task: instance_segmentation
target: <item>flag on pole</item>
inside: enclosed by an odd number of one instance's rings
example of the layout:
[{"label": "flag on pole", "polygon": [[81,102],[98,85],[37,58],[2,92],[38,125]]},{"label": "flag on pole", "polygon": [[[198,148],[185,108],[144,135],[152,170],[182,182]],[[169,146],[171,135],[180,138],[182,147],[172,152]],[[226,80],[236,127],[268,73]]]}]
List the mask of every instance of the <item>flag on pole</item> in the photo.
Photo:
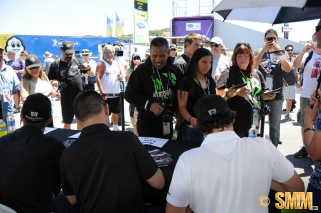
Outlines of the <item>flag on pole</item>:
[{"label": "flag on pole", "polygon": [[116,11],[116,36],[122,36],[124,33],[124,20],[123,16],[119,15]]},{"label": "flag on pole", "polygon": [[113,30],[114,22],[107,14],[107,37],[112,37],[113,35]]},{"label": "flag on pole", "polygon": [[149,37],[148,18],[148,0],[134,0],[134,44],[149,44]]}]

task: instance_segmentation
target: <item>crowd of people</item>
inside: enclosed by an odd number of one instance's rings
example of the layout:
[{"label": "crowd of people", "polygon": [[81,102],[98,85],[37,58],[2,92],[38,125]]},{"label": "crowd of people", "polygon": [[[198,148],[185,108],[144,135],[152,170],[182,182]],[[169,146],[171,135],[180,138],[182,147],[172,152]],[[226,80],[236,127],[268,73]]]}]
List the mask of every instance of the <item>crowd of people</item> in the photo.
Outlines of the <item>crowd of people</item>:
[{"label": "crowd of people", "polygon": [[[46,59],[42,66],[37,55],[25,52],[21,53],[22,59],[16,60],[10,50],[6,53],[9,61],[4,64],[4,50],[0,45],[0,68],[1,118],[6,121],[6,117],[21,109],[22,127],[11,134],[0,138],[0,199],[0,203],[20,212],[148,212],[142,193],[142,181],[156,189],[163,189],[165,182],[162,172],[136,136],[172,139],[174,131],[178,130],[177,139],[196,143],[200,147],[186,152],[179,157],[167,195],[166,212],[268,212],[257,204],[258,197],[267,196],[274,199],[275,192],[305,192],[304,184],[291,163],[277,149],[280,139],[280,123],[283,100],[287,100],[285,119],[292,120],[289,114],[295,95],[295,87],[301,87],[296,68],[304,66],[303,81],[300,103],[303,147],[295,156],[302,157],[309,155],[316,163],[308,188],[313,193],[313,205],[321,207],[321,150],[320,146],[321,116],[317,116],[317,108],[321,109],[321,91],[317,88],[321,59],[321,19],[314,33],[316,43],[307,43],[295,59],[292,45],[288,45],[283,49],[278,44],[279,37],[275,29],[265,31],[263,48],[253,50],[249,43],[236,43],[231,59],[223,54],[223,40],[216,36],[209,41],[209,48],[203,47],[202,36],[190,32],[184,39],[184,53],[177,57],[177,46],[160,37],[153,38],[143,61],[137,52],[131,56],[130,67],[117,53],[121,48],[121,44],[103,46],[103,59],[97,63],[90,58],[91,52],[84,48],[81,53],[82,59],[75,56],[74,44],[68,40],[61,43],[61,57],[56,60],[48,51],[44,55]],[[78,139],[66,149],[61,141],[43,135],[46,126],[53,126],[50,95],[60,100],[64,128],[69,129],[74,118],[81,133]],[[125,99],[130,105],[130,115],[135,133],[119,131],[120,91],[125,92]],[[249,131],[252,126],[259,131],[261,120],[268,114],[270,141],[260,137],[250,138]],[[58,187],[63,192],[58,196],[53,189]],[[126,89],[122,83],[126,77],[127,83]],[[109,130],[110,116],[113,128]],[[312,124],[316,118],[315,129]],[[271,212],[277,211],[269,206]],[[174,129],[174,119],[177,123]]]}]

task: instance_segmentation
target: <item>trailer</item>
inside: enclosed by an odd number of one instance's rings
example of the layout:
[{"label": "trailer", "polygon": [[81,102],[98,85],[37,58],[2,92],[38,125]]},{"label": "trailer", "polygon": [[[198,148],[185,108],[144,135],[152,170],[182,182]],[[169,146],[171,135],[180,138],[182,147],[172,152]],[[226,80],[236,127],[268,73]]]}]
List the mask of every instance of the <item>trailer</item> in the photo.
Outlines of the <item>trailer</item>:
[{"label": "trailer", "polygon": [[60,49],[62,42],[67,40],[73,42],[75,51],[79,51],[81,53],[81,49],[88,49],[92,54],[91,58],[98,62],[99,60],[99,45],[104,44],[113,43],[120,40],[118,38],[104,37],[82,37],[68,36],[34,35],[22,35],[4,34],[0,34],[0,45],[4,48],[6,53],[9,50],[14,50],[16,53],[16,58],[19,58],[21,52],[27,49],[28,53],[36,54],[42,64],[45,59],[44,55],[47,51],[54,55],[58,55],[60,58],[61,54]]}]

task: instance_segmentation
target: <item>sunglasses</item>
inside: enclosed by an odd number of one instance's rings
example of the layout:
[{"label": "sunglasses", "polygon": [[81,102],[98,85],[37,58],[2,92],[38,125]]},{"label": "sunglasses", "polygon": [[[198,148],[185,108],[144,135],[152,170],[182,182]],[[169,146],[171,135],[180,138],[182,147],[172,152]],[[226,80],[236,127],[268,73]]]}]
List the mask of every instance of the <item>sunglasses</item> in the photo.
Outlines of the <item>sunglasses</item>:
[{"label": "sunglasses", "polygon": [[294,50],[292,49],[286,49],[287,52],[292,51]]},{"label": "sunglasses", "polygon": [[29,68],[29,70],[33,70],[41,68],[39,67],[31,67],[33,68]]},{"label": "sunglasses", "polygon": [[215,46],[216,48],[220,46],[219,44],[210,44],[210,46],[211,48]]},{"label": "sunglasses", "polygon": [[85,56],[90,56],[88,55],[83,55],[85,54],[81,55],[84,57]]},{"label": "sunglasses", "polygon": [[171,49],[171,51],[176,51],[176,49]]},{"label": "sunglasses", "polygon": [[276,40],[278,38],[276,37],[267,37],[266,40],[269,41]]},{"label": "sunglasses", "polygon": [[135,57],[132,59],[136,60],[140,60],[140,57]]},{"label": "sunglasses", "polygon": [[315,29],[316,33],[317,32],[321,29],[321,26],[316,26]]},{"label": "sunglasses", "polygon": [[238,47],[242,45],[246,46],[247,48],[251,48],[250,44],[248,43],[247,43],[241,42],[243,43],[238,43],[237,42],[236,47]]}]

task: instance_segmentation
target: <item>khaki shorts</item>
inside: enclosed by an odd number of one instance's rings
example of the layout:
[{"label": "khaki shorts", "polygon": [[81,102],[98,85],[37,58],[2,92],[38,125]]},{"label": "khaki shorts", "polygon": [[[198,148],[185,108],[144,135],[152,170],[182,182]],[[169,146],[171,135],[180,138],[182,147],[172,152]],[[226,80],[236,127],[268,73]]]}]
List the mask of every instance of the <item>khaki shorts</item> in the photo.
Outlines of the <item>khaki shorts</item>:
[{"label": "khaki shorts", "polygon": [[304,127],[304,109],[308,106],[310,105],[310,98],[300,97],[300,113],[301,111],[300,117],[300,121],[301,127]]}]

